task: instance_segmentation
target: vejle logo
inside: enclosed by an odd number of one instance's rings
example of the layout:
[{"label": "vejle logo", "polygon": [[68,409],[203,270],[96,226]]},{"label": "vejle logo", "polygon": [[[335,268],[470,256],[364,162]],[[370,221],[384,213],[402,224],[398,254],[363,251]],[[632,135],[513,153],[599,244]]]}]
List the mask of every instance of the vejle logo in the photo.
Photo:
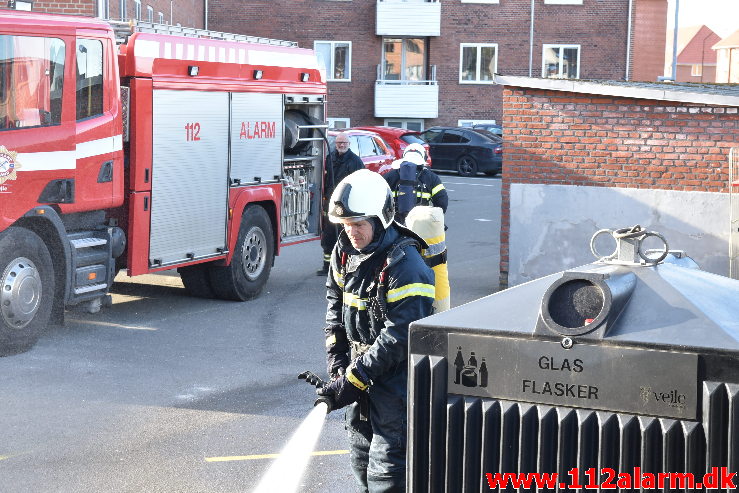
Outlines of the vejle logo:
[{"label": "vejle logo", "polygon": [[21,167],[17,160],[17,152],[13,152],[6,149],[5,146],[0,146],[0,186],[7,180],[13,180],[17,179],[16,171]]},{"label": "vejle logo", "polygon": [[676,389],[673,389],[666,392],[664,391],[655,391],[650,387],[640,387],[640,397],[646,404],[651,400],[663,403],[671,407],[679,409],[684,409],[686,404],[687,396],[681,393]]}]

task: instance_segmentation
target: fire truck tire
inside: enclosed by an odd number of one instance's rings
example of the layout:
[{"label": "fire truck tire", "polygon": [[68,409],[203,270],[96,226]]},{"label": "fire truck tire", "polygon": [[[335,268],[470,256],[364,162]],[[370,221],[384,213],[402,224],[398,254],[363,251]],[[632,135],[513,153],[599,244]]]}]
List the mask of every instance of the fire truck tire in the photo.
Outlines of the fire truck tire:
[{"label": "fire truck tire", "polygon": [[26,228],[10,227],[0,237],[0,357],[26,351],[33,346],[49,322],[54,298],[55,281],[52,261],[49,251],[39,236]]},{"label": "fire truck tire", "polygon": [[178,268],[178,272],[186,290],[191,296],[203,298],[215,298],[211,284],[208,264],[199,264],[197,265]]},{"label": "fire truck tire", "polygon": [[211,285],[216,296],[221,299],[240,301],[246,301],[254,298],[260,294],[270,274],[274,253],[274,240],[272,224],[266,211],[260,206],[253,205],[246,208],[242,217],[239,233],[231,263],[227,266],[214,266],[209,269]]}]

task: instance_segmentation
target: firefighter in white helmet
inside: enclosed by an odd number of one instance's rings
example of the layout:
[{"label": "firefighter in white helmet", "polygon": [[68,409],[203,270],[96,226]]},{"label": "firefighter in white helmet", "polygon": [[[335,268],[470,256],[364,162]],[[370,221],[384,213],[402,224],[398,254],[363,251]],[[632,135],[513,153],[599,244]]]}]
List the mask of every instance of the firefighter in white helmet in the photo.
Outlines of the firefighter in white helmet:
[{"label": "firefighter in white helmet", "polygon": [[396,219],[404,223],[407,215],[413,207],[419,205],[439,207],[445,213],[448,206],[448,195],[439,177],[428,168],[426,149],[420,144],[414,143],[406,147],[403,154],[403,158],[393,162],[393,169],[383,176],[393,192],[396,202]]},{"label": "firefighter in white helmet", "polygon": [[426,247],[425,242],[413,232],[394,221],[394,205],[391,190],[380,175],[368,170],[358,170],[339,183],[331,197],[328,212],[330,221],[343,226],[332,254],[327,282],[328,305],[325,330],[328,369],[332,381],[317,392],[331,398],[331,410],[349,406],[345,416],[350,442],[350,462],[362,491],[383,492],[405,492],[407,361],[408,326],[412,322],[431,314],[434,297],[434,273],[425,263],[419,252]]}]

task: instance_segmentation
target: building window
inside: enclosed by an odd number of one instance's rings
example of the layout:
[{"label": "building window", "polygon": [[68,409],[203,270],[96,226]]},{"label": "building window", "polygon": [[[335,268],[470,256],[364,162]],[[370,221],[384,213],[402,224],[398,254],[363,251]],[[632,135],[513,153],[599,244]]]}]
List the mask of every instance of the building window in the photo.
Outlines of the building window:
[{"label": "building window", "polygon": [[140,21],[142,12],[141,9],[141,4],[140,0],[134,0],[135,6],[135,11],[134,16],[135,20]]},{"label": "building window", "polygon": [[702,76],[702,70],[703,66],[700,64],[693,64],[691,68],[691,76],[695,76],[698,77]]},{"label": "building window", "polygon": [[583,0],[544,0],[544,4],[556,4],[575,5],[581,5],[583,4]]},{"label": "building window", "polygon": [[390,127],[401,128],[420,132],[424,130],[424,120],[420,119],[384,119],[384,125]]},{"label": "building window", "polygon": [[127,0],[120,0],[120,18],[123,22],[124,21],[128,20],[127,13]]},{"label": "building window", "polygon": [[101,41],[89,39],[78,39],[76,57],[76,119],[80,120],[99,115],[103,113],[103,49]]},{"label": "building window", "polygon": [[327,118],[327,121],[329,128],[338,129],[344,129],[350,127],[350,118]]},{"label": "building window", "polygon": [[460,46],[460,83],[493,83],[494,75],[497,69],[497,44],[482,44],[462,43]]},{"label": "building window", "polygon": [[318,57],[319,63],[324,65],[327,78],[328,81],[351,81],[351,41],[314,41],[314,49]]},{"label": "building window", "polygon": [[383,80],[423,81],[427,80],[426,71],[426,38],[384,38],[383,43],[383,58],[381,75]]},{"label": "building window", "polygon": [[575,79],[579,78],[579,69],[580,45],[562,45],[544,44],[542,58],[542,77],[547,78],[558,78]]},{"label": "building window", "polygon": [[165,23],[164,18],[164,14],[162,12],[158,12],[158,23],[163,24]]},{"label": "building window", "polygon": [[153,9],[151,6],[147,6],[147,21],[151,23],[155,22],[154,21],[154,14]]}]

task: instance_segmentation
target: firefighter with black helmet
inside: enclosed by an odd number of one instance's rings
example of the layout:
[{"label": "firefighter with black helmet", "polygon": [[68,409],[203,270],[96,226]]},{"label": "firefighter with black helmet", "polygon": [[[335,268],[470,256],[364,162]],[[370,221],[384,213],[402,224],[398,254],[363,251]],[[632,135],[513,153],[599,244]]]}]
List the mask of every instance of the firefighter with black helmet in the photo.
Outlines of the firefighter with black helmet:
[{"label": "firefighter with black helmet", "polygon": [[348,406],[345,417],[349,434],[351,465],[362,491],[381,492],[405,492],[405,484],[407,377],[407,341],[409,323],[431,314],[434,297],[434,273],[425,263],[419,251],[426,247],[425,242],[413,232],[394,221],[394,204],[391,190],[380,175],[368,170],[358,170],[339,183],[331,197],[328,212],[331,221],[343,226],[332,254],[327,284],[328,305],[325,329],[328,371],[332,381],[317,391],[330,398],[332,410]]},{"label": "firefighter with black helmet", "polygon": [[393,169],[383,176],[390,186],[396,201],[396,219],[401,222],[405,222],[405,218],[412,208],[418,205],[428,205],[441,208],[445,214],[448,206],[448,195],[440,178],[427,167],[427,156],[425,148],[420,144],[414,143],[406,146],[402,158],[393,163]]}]

